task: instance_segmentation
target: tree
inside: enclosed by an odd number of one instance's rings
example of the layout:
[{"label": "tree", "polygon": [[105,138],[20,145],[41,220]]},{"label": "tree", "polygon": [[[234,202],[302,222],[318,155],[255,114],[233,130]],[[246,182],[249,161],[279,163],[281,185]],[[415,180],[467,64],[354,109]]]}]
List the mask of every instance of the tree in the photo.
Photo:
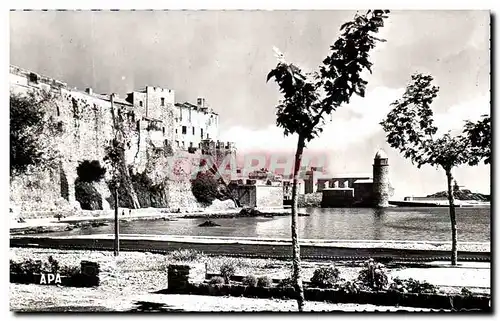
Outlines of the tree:
[{"label": "tree", "polygon": [[465,139],[469,141],[471,145],[471,152],[473,156],[470,160],[469,165],[477,165],[477,162],[483,159],[485,164],[491,164],[491,117],[488,115],[483,115],[481,121],[475,122],[467,121],[463,132],[465,135]]},{"label": "tree", "polygon": [[10,93],[10,171],[11,177],[21,174],[27,173],[31,167],[37,167],[41,168],[51,166],[57,158],[57,152],[51,145],[53,138],[60,133],[60,128],[47,113],[47,107],[55,103],[54,97],[45,92],[31,92],[26,95]]},{"label": "tree", "polygon": [[296,65],[286,62],[283,55],[277,49],[278,65],[270,71],[267,77],[267,81],[274,78],[283,97],[277,107],[277,126],[284,128],[284,136],[298,134],[298,139],[293,172],[292,199],[292,220],[291,224],[293,267],[293,277],[296,291],[299,311],[303,311],[304,301],[304,293],[302,284],[300,260],[300,249],[298,241],[297,223],[298,217],[298,197],[297,182],[303,151],[307,143],[319,136],[323,129],[325,115],[329,115],[343,104],[348,104],[353,93],[364,97],[367,81],[361,78],[361,73],[366,70],[370,72],[372,64],[369,60],[369,53],[375,46],[378,41],[384,41],[373,36],[383,26],[389,10],[370,10],[363,15],[356,14],[353,20],[342,25],[340,38],[330,47],[331,53],[324,59],[323,63],[319,68],[319,72],[305,73]]},{"label": "tree", "polygon": [[87,160],[82,161],[77,168],[77,174],[79,179],[83,182],[89,182],[89,183],[102,181],[101,180],[105,177],[106,169],[102,167],[98,160],[93,160],[91,161]]},{"label": "tree", "polygon": [[480,159],[485,157],[485,153],[479,153],[477,149],[474,149],[470,137],[461,135],[453,136],[448,132],[440,137],[436,137],[437,129],[434,125],[431,105],[440,89],[432,84],[433,79],[431,75],[413,74],[402,98],[392,103],[393,108],[381,123],[386,134],[389,145],[402,153],[405,158],[409,158],[419,168],[426,164],[443,168],[447,178],[447,192],[452,234],[452,246],[451,261],[452,265],[457,265],[457,226],[455,214],[453,180],[452,169],[463,164],[478,164]]}]

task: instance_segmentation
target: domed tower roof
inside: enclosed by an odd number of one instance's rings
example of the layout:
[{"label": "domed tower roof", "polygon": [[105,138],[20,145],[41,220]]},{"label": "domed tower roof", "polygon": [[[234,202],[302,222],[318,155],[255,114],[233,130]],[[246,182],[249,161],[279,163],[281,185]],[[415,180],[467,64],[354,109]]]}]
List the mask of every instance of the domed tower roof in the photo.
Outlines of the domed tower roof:
[{"label": "domed tower roof", "polygon": [[384,150],[383,149],[379,149],[376,154],[375,153],[374,159],[388,159],[388,157]]}]

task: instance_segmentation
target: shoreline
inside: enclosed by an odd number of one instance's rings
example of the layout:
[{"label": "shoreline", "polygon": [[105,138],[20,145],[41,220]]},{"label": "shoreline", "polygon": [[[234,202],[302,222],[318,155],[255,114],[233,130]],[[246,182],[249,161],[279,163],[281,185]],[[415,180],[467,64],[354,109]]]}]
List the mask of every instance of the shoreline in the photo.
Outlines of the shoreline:
[{"label": "shoreline", "polygon": [[[120,215],[120,213],[125,213],[125,209],[119,208],[119,221],[125,221],[148,220],[165,220],[188,219],[205,218],[210,219],[227,218],[250,217],[260,217],[286,216],[291,214],[291,208],[254,208],[261,213],[247,214],[241,214],[242,208],[228,209],[224,210],[186,211],[172,212],[165,209],[160,209],[150,208],[133,210],[131,215],[128,214]],[[11,219],[9,229],[10,227],[10,235],[38,234],[45,233],[66,231],[86,226],[88,227],[93,226],[98,223],[110,223],[114,222],[114,210],[107,210],[105,211],[90,211],[82,212],[86,215],[75,215],[66,217],[59,219],[52,217],[28,219],[21,223]],[[304,211],[299,211],[299,216],[305,216]]]}]

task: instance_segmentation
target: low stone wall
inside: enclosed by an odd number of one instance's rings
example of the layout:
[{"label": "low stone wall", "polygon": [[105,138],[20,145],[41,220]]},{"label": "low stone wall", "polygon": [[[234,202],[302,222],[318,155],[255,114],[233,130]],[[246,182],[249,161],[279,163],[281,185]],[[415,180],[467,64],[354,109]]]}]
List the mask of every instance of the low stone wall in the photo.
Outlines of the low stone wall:
[{"label": "low stone wall", "polygon": [[322,194],[320,191],[320,193],[300,194],[298,196],[298,207],[300,208],[315,207],[321,207],[322,198]]},{"label": "low stone wall", "polygon": [[[451,295],[429,294],[422,294],[394,292],[383,292],[361,291],[357,293],[347,293],[342,291],[330,289],[310,288],[304,290],[305,299],[309,301],[318,301],[336,303],[368,304],[386,306],[398,306],[465,311],[472,311],[491,312],[491,298],[486,296],[473,296]],[[217,284],[213,285],[205,283],[200,283],[196,284],[191,284],[181,289],[171,289],[170,287],[166,290],[161,291],[158,293],[200,295],[223,296],[232,296],[237,297],[241,296],[255,298],[292,299],[296,298],[295,290],[293,288],[265,287],[257,287],[238,285]]]},{"label": "low stone wall", "polygon": [[196,264],[180,265],[169,265],[167,270],[168,276],[168,288],[174,291],[178,291],[182,292],[190,288],[190,284],[196,284],[204,281],[206,277],[206,268],[205,264],[201,263]]},{"label": "low stone wall", "polygon": [[92,287],[99,286],[100,282],[99,273],[99,264],[94,262],[86,261],[81,261],[80,273],[72,275],[66,275],[58,273],[20,273],[13,271],[10,272],[10,283],[32,284],[47,285],[56,285],[74,287]]},{"label": "low stone wall", "polygon": [[[371,304],[375,305],[415,307],[421,308],[483,311],[481,312],[491,311],[491,298],[487,296],[469,295],[418,294],[414,293],[404,293],[396,291],[361,291],[354,293],[349,293],[341,290],[313,288],[304,288],[305,299],[311,301],[325,301],[333,303]],[[204,283],[208,276],[204,264],[192,264],[190,265],[169,265],[168,270],[168,288],[157,293],[225,296],[265,298],[292,299],[296,298],[296,291],[290,287],[260,287],[225,284],[212,284]]]}]

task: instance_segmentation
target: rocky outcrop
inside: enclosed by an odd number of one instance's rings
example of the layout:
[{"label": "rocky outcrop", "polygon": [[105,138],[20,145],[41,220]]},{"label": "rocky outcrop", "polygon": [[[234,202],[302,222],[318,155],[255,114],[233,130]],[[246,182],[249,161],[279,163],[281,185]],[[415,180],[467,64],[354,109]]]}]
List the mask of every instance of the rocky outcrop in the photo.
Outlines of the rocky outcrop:
[{"label": "rocky outcrop", "polygon": [[[491,201],[491,195],[487,195],[479,193],[474,193],[467,189],[460,189],[462,190],[455,191],[454,194],[455,199],[460,200],[465,200],[486,201]],[[446,191],[442,191],[434,194],[428,195],[426,196],[429,198],[447,198],[448,196],[447,192]]]},{"label": "rocky outcrop", "polygon": [[103,210],[102,201],[102,196],[97,190],[92,183],[88,182],[83,182],[78,179],[75,183],[75,194],[76,200],[80,203],[82,210]]},{"label": "rocky outcrop", "polygon": [[205,221],[205,222],[198,225],[200,227],[215,227],[220,226],[220,225],[210,220],[209,220]]}]

